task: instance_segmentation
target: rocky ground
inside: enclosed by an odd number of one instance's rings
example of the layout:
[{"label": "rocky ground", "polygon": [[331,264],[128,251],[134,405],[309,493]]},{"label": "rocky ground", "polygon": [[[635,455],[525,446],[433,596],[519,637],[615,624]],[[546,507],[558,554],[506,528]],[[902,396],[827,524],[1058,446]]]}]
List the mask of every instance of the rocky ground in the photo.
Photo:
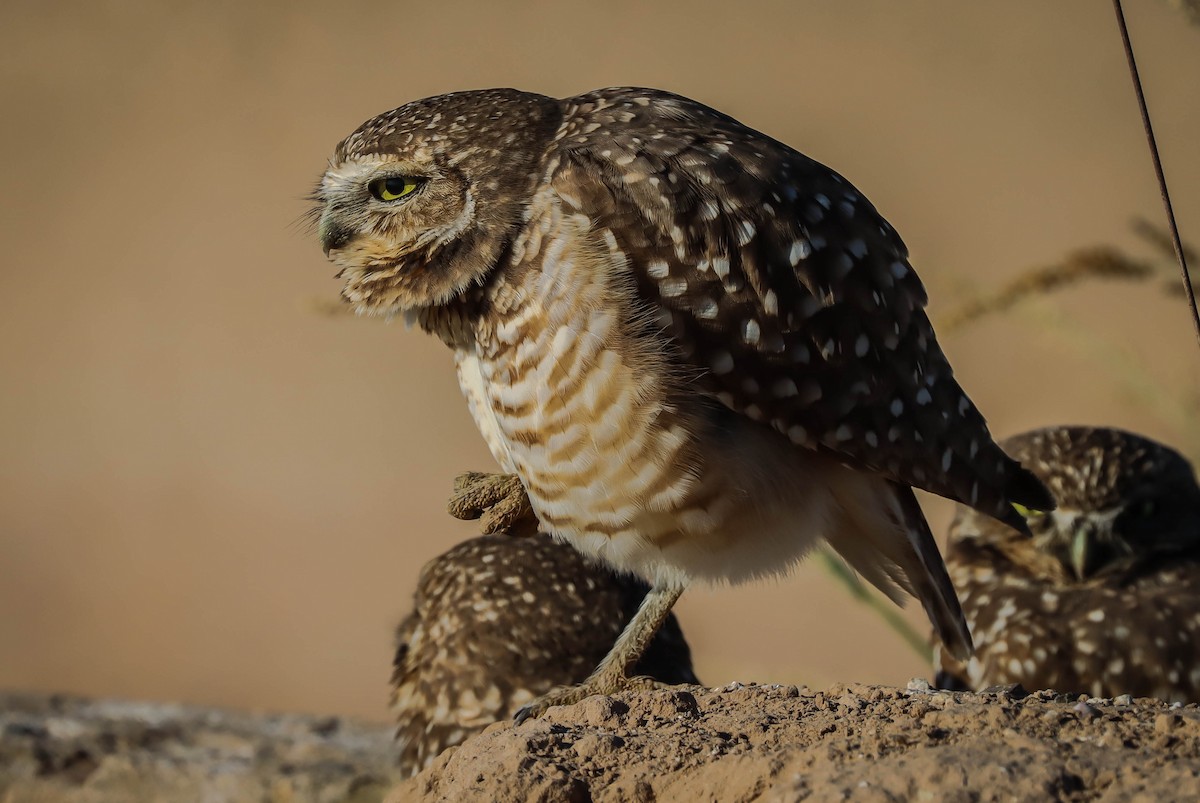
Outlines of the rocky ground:
[{"label": "rocky ground", "polygon": [[336,719],[294,715],[261,715],[175,705],[37,695],[0,694],[0,803],[98,803],[102,802],[221,803],[378,803],[398,778],[392,761],[391,728]]},{"label": "rocky ground", "polygon": [[[782,686],[697,687],[590,699],[516,727],[505,721],[443,755],[428,771],[393,788],[387,801],[613,802],[656,801],[926,800],[935,801],[1051,800],[1154,801],[1200,799],[1200,708],[1125,697],[1104,701],[1012,689],[979,695],[930,691],[922,681],[904,689],[850,685],[820,690]],[[395,783],[389,728],[301,716],[262,716],[182,707],[4,694],[0,699],[0,801],[266,801],[284,803],[307,801],[379,801]]]}]

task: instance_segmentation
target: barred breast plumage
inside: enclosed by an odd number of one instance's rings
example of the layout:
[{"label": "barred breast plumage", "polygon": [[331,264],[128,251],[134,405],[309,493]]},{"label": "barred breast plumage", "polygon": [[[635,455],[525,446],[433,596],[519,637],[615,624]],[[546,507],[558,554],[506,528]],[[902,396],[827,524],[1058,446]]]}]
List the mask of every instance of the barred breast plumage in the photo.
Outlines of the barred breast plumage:
[{"label": "barred breast plumage", "polygon": [[477,423],[498,463],[522,478],[532,506],[544,526],[585,553],[652,579],[726,580],[782,571],[814,544],[829,518],[828,474],[852,484],[854,475],[832,461],[795,459],[794,450],[730,416],[688,386],[696,374],[672,365],[656,340],[660,325],[641,310],[625,268],[628,257],[584,215],[573,212],[548,190],[535,203],[535,214],[544,224],[516,242],[514,256],[527,266],[489,289],[485,297],[490,313],[455,351],[461,384]]}]

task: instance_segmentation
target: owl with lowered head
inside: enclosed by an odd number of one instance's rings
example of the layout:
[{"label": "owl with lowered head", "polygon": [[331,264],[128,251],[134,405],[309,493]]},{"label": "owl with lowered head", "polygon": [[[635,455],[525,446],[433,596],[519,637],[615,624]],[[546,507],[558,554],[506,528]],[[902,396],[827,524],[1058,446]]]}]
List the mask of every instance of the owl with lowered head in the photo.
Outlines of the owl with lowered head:
[{"label": "owl with lowered head", "polygon": [[[577,550],[541,534],[519,537],[491,534],[465,541],[427,563],[420,573],[412,610],[397,628],[391,706],[396,718],[400,769],[409,776],[428,766],[445,748],[458,744],[553,687],[583,680],[607,651],[649,590],[641,581],[594,566]],[[690,650],[677,621],[669,616],[638,662],[636,670],[664,684],[699,684],[691,665]]]},{"label": "owl with lowered head", "polygon": [[961,508],[950,530],[946,560],[977,644],[976,655],[966,661],[935,652],[939,686],[974,689],[1017,682],[1030,689],[1049,689],[1105,697],[1128,694],[1182,702],[1200,702],[1200,488],[1189,462],[1172,448],[1135,434],[1105,427],[1050,427],[1009,438],[1002,444],[1044,480],[1059,501],[1053,513],[1026,511],[1033,538],[1023,537],[967,508]]},{"label": "owl with lowered head", "polygon": [[784,571],[824,538],[858,573],[897,601],[916,595],[951,654],[968,657],[972,639],[913,487],[963,502],[1025,533],[1028,525],[1012,506],[1049,510],[1054,503],[1042,483],[996,446],[979,411],[957,384],[924,311],[927,297],[896,232],[847,180],[802,154],[696,101],[653,89],[609,88],[561,100],[508,89],[459,92],[410,103],[366,122],[338,145],[316,192],[321,242],[345,282],[342,297],[360,313],[403,316],[450,346],[470,411],[504,474],[515,476],[541,528],[609,566],[645,577],[653,588],[606,658],[583,684],[546,693],[521,710],[518,720],[596,693],[646,685],[628,673],[686,586],[693,581],[739,581]]}]

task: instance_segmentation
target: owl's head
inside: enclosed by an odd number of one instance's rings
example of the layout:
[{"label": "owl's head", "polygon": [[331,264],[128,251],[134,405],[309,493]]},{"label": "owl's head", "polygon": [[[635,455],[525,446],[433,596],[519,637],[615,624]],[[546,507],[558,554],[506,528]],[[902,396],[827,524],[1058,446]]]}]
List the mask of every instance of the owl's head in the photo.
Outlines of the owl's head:
[{"label": "owl's head", "polygon": [[[1053,427],[1025,433],[1005,440],[1000,445],[1044,482],[1059,503],[1055,511],[1044,513],[1022,509],[1033,535],[1031,546],[1061,564],[1066,574],[1080,581],[1125,570],[1139,562],[1158,556],[1186,554],[1200,558],[1200,490],[1190,463],[1176,451],[1158,442],[1121,430],[1099,427]],[[976,529],[961,520],[955,530],[964,533]]]},{"label": "owl's head", "polygon": [[318,204],[320,238],[326,254],[339,268],[345,283],[342,296],[360,312],[389,314],[445,304],[477,283],[481,283],[504,256],[540,176],[539,162],[561,119],[560,104],[552,98],[512,90],[498,89],[454,93],[413,102],[367,121],[338,145],[313,197]]}]

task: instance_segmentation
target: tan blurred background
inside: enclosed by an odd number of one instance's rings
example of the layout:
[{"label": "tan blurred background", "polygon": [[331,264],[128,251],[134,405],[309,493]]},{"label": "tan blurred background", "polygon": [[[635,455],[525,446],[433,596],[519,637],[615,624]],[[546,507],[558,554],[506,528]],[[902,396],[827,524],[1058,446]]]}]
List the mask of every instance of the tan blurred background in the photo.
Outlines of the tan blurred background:
[{"label": "tan blurred background", "polygon": [[[455,473],[492,465],[460,398],[445,348],[399,325],[318,315],[313,302],[334,299],[339,288],[312,235],[295,223],[333,145],[368,116],[422,96],[466,88],[507,85],[560,96],[613,84],[666,87],[709,103],[833,166],[857,184],[901,231],[930,290],[934,317],[967,297],[1083,245],[1111,244],[1154,257],[1129,231],[1131,216],[1162,216],[1110,7],[1099,0],[1003,2],[717,2],[303,3],[7,2],[0,13],[0,146],[4,155],[0,225],[0,687],[384,717],[393,625],[407,609],[419,566],[475,529],[444,515],[444,501]],[[963,382],[1000,436],[1045,423],[1112,423],[1157,436],[1197,454],[1194,395],[1200,362],[1183,303],[1154,284],[1093,284],[1020,313],[990,319],[943,342]],[[902,683],[928,666],[812,564],[782,583],[689,592],[678,607],[703,679],[824,684],[838,680]],[[1160,0],[1126,2],[1185,236],[1200,240],[1200,31]],[[940,534],[949,508],[927,506]]]}]

